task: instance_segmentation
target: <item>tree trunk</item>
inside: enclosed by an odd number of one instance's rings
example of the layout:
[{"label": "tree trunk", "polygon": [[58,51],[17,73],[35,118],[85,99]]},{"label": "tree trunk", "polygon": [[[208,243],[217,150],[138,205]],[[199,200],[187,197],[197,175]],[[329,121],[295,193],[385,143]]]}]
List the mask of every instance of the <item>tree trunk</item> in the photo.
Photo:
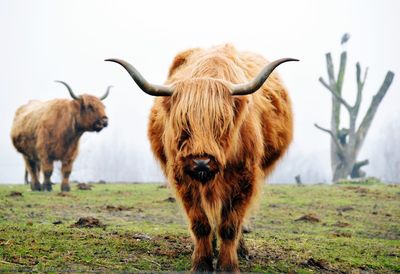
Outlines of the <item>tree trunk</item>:
[{"label": "tree trunk", "polygon": [[337,164],[332,171],[333,175],[332,173],[333,179],[332,177],[333,182],[336,182],[341,179],[346,179],[350,174],[353,168],[354,162],[355,164],[356,155],[353,153],[346,152],[348,153],[344,153],[344,155],[338,157],[340,160]]}]

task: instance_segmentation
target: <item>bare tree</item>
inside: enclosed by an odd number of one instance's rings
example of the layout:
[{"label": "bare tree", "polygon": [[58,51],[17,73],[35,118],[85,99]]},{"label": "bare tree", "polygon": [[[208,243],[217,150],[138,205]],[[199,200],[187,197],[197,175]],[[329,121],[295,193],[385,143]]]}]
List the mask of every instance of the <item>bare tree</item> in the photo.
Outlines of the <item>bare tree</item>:
[{"label": "bare tree", "polygon": [[[329,80],[327,83],[322,77],[318,78],[322,85],[331,93],[332,97],[331,125],[330,129],[324,128],[314,123],[317,128],[329,134],[331,138],[331,168],[334,181],[345,178],[349,176],[356,177],[364,177],[366,173],[360,169],[369,163],[369,160],[357,161],[358,155],[363,144],[374,117],[380,104],[391,84],[394,77],[394,72],[388,71],[384,80],[377,93],[373,97],[369,107],[361,123],[357,126],[357,120],[362,99],[363,88],[367,77],[368,69],[367,67],[362,75],[361,63],[357,62],[356,67],[357,95],[353,106],[345,100],[342,95],[342,91],[347,59],[347,53],[345,50],[341,53],[340,60],[339,70],[336,78],[331,53],[326,54],[327,71]],[[340,114],[342,105],[349,112],[349,123],[348,128],[340,128]],[[342,45],[346,43],[350,37],[347,33],[342,36]]]}]

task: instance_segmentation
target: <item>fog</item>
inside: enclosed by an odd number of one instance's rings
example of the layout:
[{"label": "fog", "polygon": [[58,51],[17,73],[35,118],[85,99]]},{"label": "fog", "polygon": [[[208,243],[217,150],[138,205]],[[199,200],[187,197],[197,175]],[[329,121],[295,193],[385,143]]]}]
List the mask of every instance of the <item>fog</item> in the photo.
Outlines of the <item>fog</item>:
[{"label": "fog", "polygon": [[[22,158],[11,145],[10,130],[15,110],[21,105],[32,99],[45,100],[70,97],[65,88],[53,80],[63,80],[70,84],[76,93],[87,93],[101,95],[109,84],[114,86],[105,102],[110,120],[109,127],[99,133],[85,133],[80,143],[80,152],[70,180],[89,181],[123,181],[152,182],[165,180],[151,153],[147,136],[147,122],[153,98],[143,93],[120,67],[102,60],[114,57],[125,59],[135,65],[151,83],[164,83],[169,65],[176,53],[189,47],[208,47],[224,43],[232,43],[237,49],[258,52],[270,60],[285,57],[295,57],[302,61],[282,65],[277,69],[291,94],[295,116],[295,137],[289,151],[269,181],[274,182],[293,182],[295,175],[300,174],[305,182],[329,182],[331,176],[329,158],[329,136],[316,129],[313,124],[329,127],[331,95],[318,81],[319,76],[326,78],[325,53],[331,51],[337,68],[341,48],[339,39],[346,31],[352,35],[346,47],[348,53],[348,63],[343,95],[352,103],[356,92],[355,63],[360,60],[362,67],[369,66],[369,72],[364,91],[364,98],[360,112],[362,116],[381,84],[387,71],[392,70],[396,75],[393,83],[382,103],[371,127],[359,159],[369,158],[370,163],[365,169],[369,175],[396,181],[398,175],[388,176],[388,172],[396,173],[397,167],[386,160],[399,154],[395,144],[391,151],[383,146],[395,141],[392,132],[400,129],[396,122],[399,118],[400,85],[398,80],[400,69],[399,1],[332,0],[328,1],[153,1],[59,1],[43,1],[1,0],[0,5],[0,91],[1,97],[0,120],[0,183],[19,183],[23,181],[24,168]],[[60,180],[57,167],[55,181]]]}]

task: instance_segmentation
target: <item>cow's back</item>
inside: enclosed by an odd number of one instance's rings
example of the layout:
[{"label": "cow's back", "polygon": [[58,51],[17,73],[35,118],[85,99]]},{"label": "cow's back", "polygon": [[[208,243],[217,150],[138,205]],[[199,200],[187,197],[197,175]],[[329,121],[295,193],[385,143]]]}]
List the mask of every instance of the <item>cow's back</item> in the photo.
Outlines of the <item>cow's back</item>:
[{"label": "cow's back", "polygon": [[18,151],[26,155],[36,156],[35,150],[35,146],[37,135],[37,130],[42,121],[44,117],[51,107],[51,102],[53,101],[44,102],[36,100],[31,100],[26,104],[17,109],[13,122],[11,133],[12,142]]}]

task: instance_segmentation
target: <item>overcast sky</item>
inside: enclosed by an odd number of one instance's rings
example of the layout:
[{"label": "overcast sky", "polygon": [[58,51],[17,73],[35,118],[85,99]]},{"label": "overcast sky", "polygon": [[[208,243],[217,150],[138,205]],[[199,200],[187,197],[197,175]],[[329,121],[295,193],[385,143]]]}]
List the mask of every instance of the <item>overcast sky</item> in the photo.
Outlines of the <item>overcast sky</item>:
[{"label": "overcast sky", "polygon": [[291,182],[295,174],[301,174],[306,181],[330,181],[329,136],[314,128],[313,122],[328,127],[330,122],[330,95],[318,82],[319,75],[326,78],[325,53],[331,50],[336,67],[341,50],[340,39],[343,33],[348,32],[352,35],[346,47],[349,55],[344,90],[345,96],[352,102],[355,92],[355,62],[360,61],[363,67],[368,66],[369,70],[361,112],[363,116],[373,94],[377,92],[388,69],[396,73],[395,79],[376,116],[364,146],[361,158],[369,158],[371,163],[367,170],[370,175],[384,176],[377,146],[388,132],[387,128],[399,118],[400,86],[400,48],[399,17],[400,1],[389,0],[275,1],[108,1],[0,0],[0,92],[1,96],[0,121],[0,183],[14,183],[23,181],[23,161],[10,142],[10,129],[15,110],[30,99],[48,100],[55,98],[69,98],[66,89],[52,81],[57,79],[68,82],[76,92],[101,95],[109,84],[115,85],[105,102],[110,123],[108,128],[99,133],[86,133],[82,139],[80,153],[71,176],[71,180],[94,181],[101,179],[112,181],[159,181],[164,180],[150,150],[146,135],[148,114],[153,98],[141,92],[120,66],[102,61],[111,57],[123,58],[135,65],[150,82],[161,83],[166,79],[167,70],[176,52],[192,47],[207,47],[230,42],[239,49],[260,53],[270,60],[285,57],[299,58],[301,62],[282,65],[278,70],[290,92],[295,114],[295,139],[288,155],[270,180],[274,182]]}]

